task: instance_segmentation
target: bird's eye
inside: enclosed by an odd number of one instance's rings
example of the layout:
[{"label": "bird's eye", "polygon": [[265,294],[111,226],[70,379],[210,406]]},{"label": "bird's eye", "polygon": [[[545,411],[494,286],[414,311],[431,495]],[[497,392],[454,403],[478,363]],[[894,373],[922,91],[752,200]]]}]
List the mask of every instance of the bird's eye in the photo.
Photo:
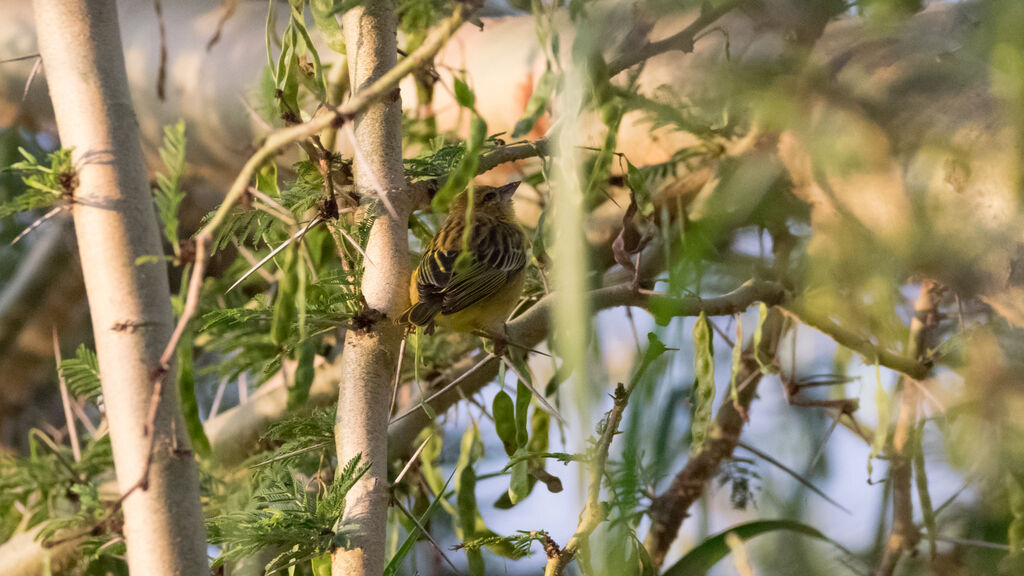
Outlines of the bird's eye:
[{"label": "bird's eye", "polygon": [[483,196],[483,202],[490,202],[495,200],[497,196],[495,192],[489,192]]}]

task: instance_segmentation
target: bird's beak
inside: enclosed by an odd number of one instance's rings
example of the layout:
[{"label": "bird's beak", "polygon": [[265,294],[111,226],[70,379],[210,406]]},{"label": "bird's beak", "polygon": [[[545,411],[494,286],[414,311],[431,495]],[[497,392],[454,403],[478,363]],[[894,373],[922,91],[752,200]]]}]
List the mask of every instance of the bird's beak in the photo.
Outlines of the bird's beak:
[{"label": "bird's beak", "polygon": [[497,188],[497,191],[502,199],[505,200],[509,199],[515,192],[522,182],[516,181]]}]

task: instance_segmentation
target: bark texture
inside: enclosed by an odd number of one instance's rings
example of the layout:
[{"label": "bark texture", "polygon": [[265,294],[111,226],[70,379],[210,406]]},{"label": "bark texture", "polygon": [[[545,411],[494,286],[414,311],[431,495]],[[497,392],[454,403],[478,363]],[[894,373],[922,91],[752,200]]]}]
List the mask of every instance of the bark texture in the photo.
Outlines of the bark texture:
[{"label": "bark texture", "polygon": [[72,149],[78,184],[73,193],[73,215],[98,356],[119,489],[124,495],[140,481],[149,457],[150,433],[157,438],[146,490],[134,490],[123,502],[129,568],[133,574],[160,575],[207,574],[206,546],[199,497],[198,476],[180,415],[176,387],[164,385],[153,430],[148,430],[147,416],[152,402],[155,369],[173,326],[167,275],[163,263],[136,264],[139,257],[163,254],[140,146],[138,126],[129,95],[115,3],[111,0],[36,0],[35,9],[39,43],[62,146]]},{"label": "bark texture", "polygon": [[[366,305],[360,323],[362,328],[347,331],[344,345],[335,434],[340,465],[360,454],[372,464],[369,472],[353,489],[346,500],[345,519],[360,526],[348,549],[338,549],[332,557],[333,576],[376,576],[384,570],[388,497],[387,470],[387,433],[392,383],[402,331],[393,321],[408,305],[409,258],[408,253],[407,223],[411,202],[406,193],[402,161],[401,96],[397,87],[392,95],[380,99],[357,116],[354,122],[356,185],[362,195],[379,198],[392,209],[380,206],[367,243],[362,289]],[[372,0],[344,14],[343,25],[349,60],[350,81],[355,95],[395,66],[397,59],[395,3],[391,0]]]}]

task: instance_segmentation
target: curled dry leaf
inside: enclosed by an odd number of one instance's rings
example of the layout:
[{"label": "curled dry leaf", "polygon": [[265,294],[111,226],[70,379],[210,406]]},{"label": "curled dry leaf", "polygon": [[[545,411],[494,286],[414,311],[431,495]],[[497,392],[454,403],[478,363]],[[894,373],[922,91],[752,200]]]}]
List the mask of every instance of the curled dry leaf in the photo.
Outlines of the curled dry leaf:
[{"label": "curled dry leaf", "polygon": [[653,235],[646,225],[638,227],[638,207],[635,192],[630,192],[630,203],[623,217],[623,226],[612,245],[614,260],[625,269],[633,272],[633,290],[639,289],[639,278],[637,274],[638,266],[633,263],[632,256],[640,253],[652,239]]}]

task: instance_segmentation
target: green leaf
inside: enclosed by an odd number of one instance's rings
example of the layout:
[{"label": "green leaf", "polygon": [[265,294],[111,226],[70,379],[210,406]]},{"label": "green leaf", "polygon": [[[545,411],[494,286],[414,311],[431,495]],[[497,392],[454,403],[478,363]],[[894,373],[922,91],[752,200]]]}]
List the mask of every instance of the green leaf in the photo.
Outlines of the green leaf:
[{"label": "green leaf", "polygon": [[62,376],[65,380],[71,395],[84,400],[95,401],[102,393],[97,354],[83,344],[77,348],[75,357],[62,360],[59,367]]},{"label": "green leaf", "polygon": [[524,111],[523,118],[518,121],[512,133],[512,138],[520,138],[529,133],[546,110],[549,101],[557,83],[557,76],[548,68],[538,80]]},{"label": "green leaf", "polygon": [[647,333],[648,341],[648,346],[639,366],[635,372],[632,378],[634,385],[638,383],[651,364],[664,353],[669,350],[660,340],[654,332]]},{"label": "green leaf", "polygon": [[314,576],[331,576],[331,553],[326,553],[311,560],[311,568]]},{"label": "green leaf", "polygon": [[[473,424],[466,431],[462,439],[460,454],[456,467],[457,513],[457,519],[456,532],[458,537],[464,540],[473,538],[477,531],[477,521],[479,514],[475,492],[476,476],[474,466],[483,453],[483,447],[477,426]],[[484,562],[480,550],[466,550],[471,575],[475,576],[484,572]]]},{"label": "green leaf", "polygon": [[156,185],[153,190],[158,217],[162,225],[164,235],[171,246],[175,256],[180,256],[179,235],[179,220],[178,213],[179,207],[185,196],[181,188],[181,180],[185,172],[186,157],[185,120],[179,120],[176,124],[164,127],[163,143],[159,153],[166,172],[156,174]]},{"label": "green leaf", "polygon": [[745,541],[765,533],[782,530],[790,531],[809,536],[828,542],[845,551],[839,544],[827,537],[815,528],[799,522],[787,520],[759,520],[735,526],[707,539],[691,550],[682,558],[664,572],[662,576],[699,576],[704,574],[712,568],[715,564],[729,555],[730,549],[726,542],[726,535],[732,533]]},{"label": "green leaf", "polygon": [[1011,557],[1018,557],[1024,554],[1024,485],[1020,479],[1011,474],[1007,474],[1006,481],[1009,509],[1012,519],[1008,528],[1008,541]]},{"label": "green leaf", "polygon": [[475,109],[475,95],[473,91],[463,79],[457,76],[454,79],[454,89],[456,101],[461,107],[473,110]]},{"label": "green leaf", "polygon": [[644,545],[639,540],[634,532],[630,532],[634,543],[634,551],[639,559],[641,567],[640,576],[657,576],[657,570],[654,565],[653,561]]},{"label": "green leaf", "polygon": [[304,17],[301,11],[293,9],[293,14],[290,24],[298,34],[296,41],[301,40],[301,50],[297,50],[296,63],[303,52],[308,53],[313,59],[313,74],[311,79],[301,67],[297,68],[296,73],[310,91],[314,93],[321,101],[326,100],[326,84],[324,79],[322,66],[318,52],[304,24]]},{"label": "green leaf", "polygon": [[182,410],[187,430],[193,448],[200,456],[209,456],[211,449],[210,444],[204,430],[195,393],[195,380],[194,373],[192,328],[187,328],[181,339],[176,352],[178,386]]},{"label": "green leaf", "polygon": [[75,190],[76,183],[75,172],[72,162],[72,149],[58,149],[47,156],[48,164],[40,164],[33,155],[19,146],[18,150],[24,160],[12,164],[3,170],[18,174],[26,187],[24,191],[7,202],[0,204],[0,219],[14,214],[42,208],[48,208],[61,203],[65,195],[71,196]]},{"label": "green leaf", "polygon": [[310,8],[317,28],[324,37],[329,48],[334,51],[340,54],[346,54],[346,48],[342,29],[335,16],[334,7],[335,2],[332,0],[310,0]]},{"label": "green leaf", "polygon": [[296,262],[296,249],[294,244],[286,248],[281,256],[283,260],[279,272],[278,290],[276,295],[271,330],[271,342],[280,347],[287,341],[292,325],[297,316],[297,308],[295,298],[297,281],[295,267],[303,265]]},{"label": "green leaf", "polygon": [[[186,326],[176,350],[176,377],[183,415],[190,440],[193,448],[202,456],[209,456],[211,448],[199,414],[198,402],[195,395],[194,356],[194,330],[190,322]],[[186,266],[180,282],[179,293],[171,298],[175,315],[181,315],[184,305],[184,299],[188,289],[190,267]]]},{"label": "green leaf", "polygon": [[[530,486],[528,470],[529,462],[524,459],[513,465],[511,469],[510,484],[508,492],[511,504],[515,505],[525,499],[530,494]],[[517,457],[524,456],[526,452],[525,448],[521,448],[516,455]]]},{"label": "green leaf", "polygon": [[494,418],[497,435],[501,440],[504,446],[507,455],[511,457],[515,452],[517,448],[517,442],[516,438],[517,430],[515,415],[515,407],[512,398],[502,389],[495,397],[492,407],[492,413]]},{"label": "green leaf", "polygon": [[698,318],[694,328],[693,336],[695,351],[694,367],[695,371],[695,380],[691,398],[694,409],[692,428],[691,454],[695,454],[702,449],[709,436],[711,431],[715,393],[713,348],[712,331],[706,315],[702,312]]},{"label": "green leaf", "polygon": [[[529,440],[528,436],[529,432],[528,423],[528,411],[532,397],[532,393],[529,387],[521,381],[517,381],[517,387],[515,413],[516,439],[517,446],[521,448],[526,447]],[[520,372],[526,377],[530,373],[520,368]]]}]

